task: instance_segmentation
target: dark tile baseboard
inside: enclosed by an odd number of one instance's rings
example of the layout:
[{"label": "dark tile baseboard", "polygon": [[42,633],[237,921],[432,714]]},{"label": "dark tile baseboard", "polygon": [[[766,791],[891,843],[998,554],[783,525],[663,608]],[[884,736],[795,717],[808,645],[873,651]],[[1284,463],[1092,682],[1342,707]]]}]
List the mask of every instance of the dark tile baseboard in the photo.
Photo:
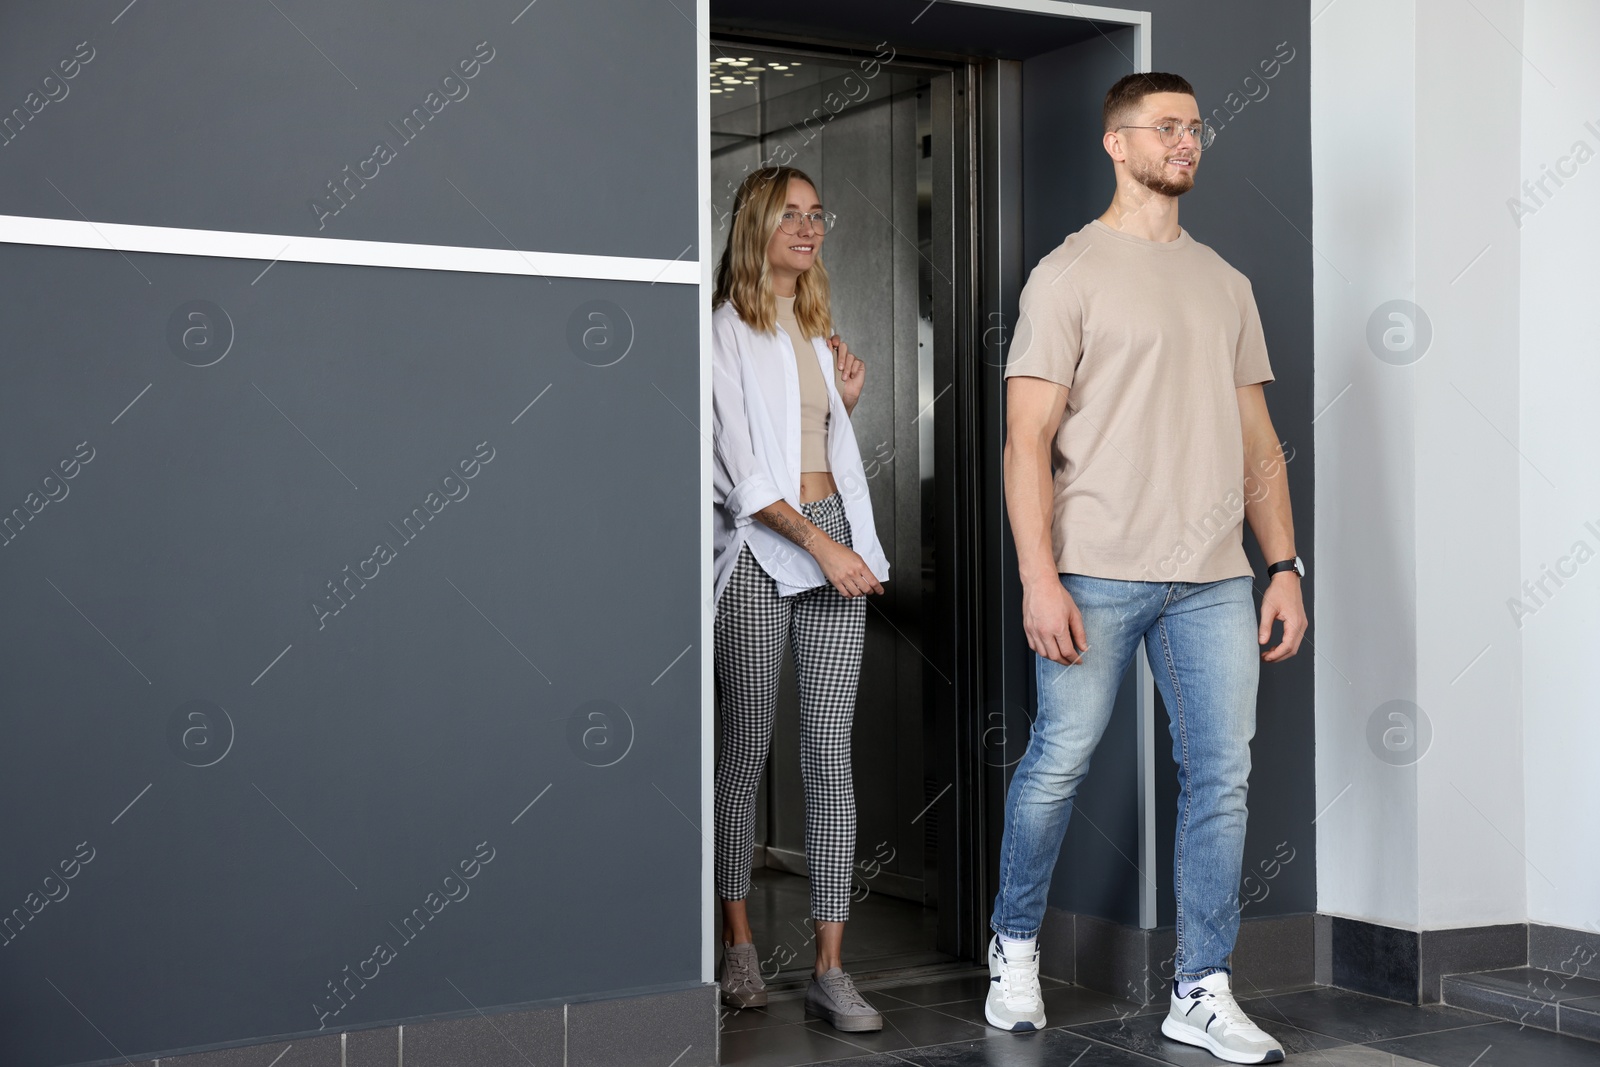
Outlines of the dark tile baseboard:
[{"label": "dark tile baseboard", "polygon": [[632,1067],[640,1063],[674,1063],[679,1067],[714,1067],[718,1062],[719,1027],[717,989],[713,984],[693,988],[604,1000],[592,1000],[517,1010],[488,1012],[238,1046],[137,1062],[134,1067],[240,1067],[272,1062],[278,1067],[419,1067],[524,1067],[528,1064],[566,1063],[572,1067]]},{"label": "dark tile baseboard", "polygon": [[1331,921],[1331,969],[1333,986],[1409,1004],[1420,1004],[1421,972],[1418,932],[1334,916]]},{"label": "dark tile baseboard", "polygon": [[1445,976],[1527,966],[1600,978],[1600,937],[1586,932],[1525,923],[1421,931],[1407,930],[1340,916],[1317,915],[1318,982],[1410,1004],[1440,1003]]},{"label": "dark tile baseboard", "polygon": [[[1041,974],[1124,999],[1146,1004],[1166,994],[1173,972],[1176,938],[1173,926],[1143,929],[1049,907],[1040,934]],[[1313,914],[1243,918],[1230,962],[1236,989],[1278,989],[1316,984]]]},{"label": "dark tile baseboard", "polygon": [[[1600,933],[1536,924],[1517,923],[1428,931],[1408,930],[1339,916],[1316,913],[1243,919],[1231,961],[1237,989],[1279,989],[1305,985],[1333,986],[1407,1004],[1440,1004],[1445,976],[1525,966],[1600,980]],[[1164,994],[1171,976],[1176,934],[1171,926],[1146,930],[1050,907],[1040,933],[1043,975],[1144,1004]]]},{"label": "dark tile baseboard", "polygon": [[1600,934],[1589,930],[1572,929],[1533,923],[1528,923],[1528,966],[1586,978],[1600,979]]},{"label": "dark tile baseboard", "polygon": [[1527,924],[1520,923],[1422,932],[1420,936],[1421,960],[1420,1003],[1430,1004],[1442,1002],[1442,981],[1445,975],[1480,971],[1517,965],[1527,961]]}]

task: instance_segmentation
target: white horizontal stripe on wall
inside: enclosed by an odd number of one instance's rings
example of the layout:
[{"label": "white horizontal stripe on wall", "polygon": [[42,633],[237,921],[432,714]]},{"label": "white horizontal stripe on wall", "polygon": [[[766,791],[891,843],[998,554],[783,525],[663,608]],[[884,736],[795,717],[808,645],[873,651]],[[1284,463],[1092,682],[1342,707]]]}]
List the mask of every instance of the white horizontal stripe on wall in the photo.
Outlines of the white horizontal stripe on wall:
[{"label": "white horizontal stripe on wall", "polygon": [[698,285],[702,282],[699,260],[670,260],[328,238],[0,215],[0,242],[23,244],[235,258],[267,262],[284,261],[592,279]]}]

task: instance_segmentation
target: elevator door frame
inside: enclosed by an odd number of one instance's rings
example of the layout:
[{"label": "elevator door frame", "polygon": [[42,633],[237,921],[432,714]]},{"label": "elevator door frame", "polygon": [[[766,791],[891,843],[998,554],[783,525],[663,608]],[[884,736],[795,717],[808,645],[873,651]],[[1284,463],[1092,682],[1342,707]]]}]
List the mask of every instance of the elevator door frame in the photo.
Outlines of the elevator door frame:
[{"label": "elevator door frame", "polygon": [[[949,611],[952,687],[935,727],[948,734],[949,792],[940,796],[955,815],[940,826],[940,853],[955,869],[939,902],[940,944],[954,945],[957,958],[981,960],[988,937],[988,906],[996,884],[987,853],[998,846],[1003,796],[996,796],[995,777],[983,760],[985,673],[995,658],[985,648],[987,623],[998,612],[1021,610],[985,588],[986,580],[1003,589],[993,568],[1007,537],[1003,507],[988,515],[979,505],[993,465],[985,463],[985,437],[1004,436],[1003,400],[981,389],[982,349],[990,324],[1003,323],[1027,275],[1021,249],[1021,75],[1019,63],[909,51],[897,54],[898,62],[952,71],[948,85],[966,100],[942,111],[935,96],[934,118],[950,115],[950,171],[934,175],[934,233],[948,232],[957,275],[946,314],[935,313],[935,344],[947,344],[954,434],[941,435],[953,454],[936,453],[935,469],[948,476],[947,506],[940,509],[935,543],[951,549],[940,569],[934,603]],[[1156,926],[1154,774],[1154,682],[1144,657],[1135,655],[1139,762],[1137,766],[1141,928]],[[1133,28],[1132,71],[1151,70],[1151,13],[1045,0],[934,0],[971,7],[1125,25]],[[710,95],[702,81],[699,102],[702,369],[709,379],[710,303],[713,294]],[[710,64],[710,36],[836,58],[850,51],[837,40],[713,29],[708,0],[696,0],[699,34],[697,79]],[[702,826],[712,821],[714,690],[709,644],[715,605],[708,592],[702,614]],[[714,982],[716,913],[710,842],[703,851],[702,980]],[[702,483],[707,515],[702,545],[709,575],[710,452],[703,449]],[[702,422],[710,425],[708,384],[702,390]]]}]

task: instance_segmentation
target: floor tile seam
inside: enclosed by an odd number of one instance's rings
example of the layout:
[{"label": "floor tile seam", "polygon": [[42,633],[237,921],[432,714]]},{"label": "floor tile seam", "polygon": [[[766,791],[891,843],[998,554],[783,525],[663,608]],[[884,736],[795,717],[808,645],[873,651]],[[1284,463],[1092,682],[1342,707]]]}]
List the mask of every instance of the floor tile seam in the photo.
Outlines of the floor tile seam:
[{"label": "floor tile seam", "polygon": [[[1459,1026],[1443,1027],[1436,1030],[1426,1030],[1411,1034],[1401,1035],[1397,1037],[1379,1038],[1371,1039],[1375,1041],[1400,1040],[1404,1037],[1421,1036],[1425,1034],[1442,1033],[1457,1029],[1464,1029],[1488,1023],[1509,1021],[1485,1013],[1455,1005],[1434,1005],[1483,1017],[1483,1022],[1462,1024]],[[1306,1032],[1352,1044],[1367,1044],[1315,1029],[1313,1026],[1300,1026],[1285,1019],[1271,1020]],[[1363,994],[1350,990],[1340,990],[1359,996],[1370,996],[1370,994]],[[1420,1010],[1425,1005],[1400,1005]],[[1253,1000],[1258,999],[1270,1002],[1270,997],[1248,998]],[[1400,1003],[1387,1001],[1386,998],[1372,997],[1387,1003]],[[1325,987],[1323,988],[1336,989],[1340,987]]]},{"label": "floor tile seam", "polygon": [[887,991],[886,990],[870,991],[878,995],[885,996],[908,1006],[923,1007],[933,1007],[951,1004],[969,1003],[982,998],[956,998],[946,1001],[939,1001],[933,1004],[909,1001],[895,996]]},{"label": "floor tile seam", "polygon": [[[1286,1019],[1266,1019],[1268,1026],[1284,1026],[1303,1034],[1307,1034],[1336,1041],[1344,1045],[1369,1045],[1377,1042],[1390,1041],[1441,1033],[1510,1021],[1487,1015],[1479,1011],[1472,1014],[1485,1015],[1483,1021],[1455,1026],[1385,1037],[1373,1038],[1369,1040],[1357,1040],[1320,1030],[1312,1026],[1296,1024]],[[1451,1005],[1452,1010],[1471,1012],[1473,1010]],[[1261,1013],[1256,1013],[1256,1019],[1262,1019]]]},{"label": "floor tile seam", "polygon": [[1154,1063],[1160,1064],[1164,1067],[1173,1067],[1171,1061],[1151,1056],[1143,1052],[1099,1039],[1091,1035],[1078,1033],[1069,1029],[1066,1032],[1094,1044],[1109,1048],[1125,1054],[1136,1056]]},{"label": "floor tile seam", "polygon": [[[852,1041],[836,1033],[818,1029],[813,1029],[804,1022],[796,1024],[809,1032],[843,1044],[853,1049],[861,1050],[863,1057],[849,1057],[853,1059],[869,1056],[886,1056],[915,1067],[927,1067],[927,1065],[905,1057],[901,1053],[915,1053],[927,1048],[935,1048],[945,1044],[963,1044],[965,1041],[942,1042],[937,1045],[914,1046],[909,1049],[892,1050],[888,1051],[869,1048]],[[811,1064],[824,1064],[834,1062],[830,1060],[807,1061]]]},{"label": "floor tile seam", "polygon": [[[981,1032],[975,1036],[958,1038],[952,1041],[942,1041],[926,1044],[914,1044],[905,1049],[885,1050],[874,1050],[881,1054],[892,1055],[896,1053],[915,1053],[927,1048],[931,1048],[949,1044],[961,1044],[969,1041],[988,1040],[992,1035],[986,1032]],[[847,1038],[841,1038],[834,1034],[821,1030],[820,1026],[826,1024],[825,1020],[815,1019],[819,1026],[816,1031],[830,1037],[850,1043]],[[944,1016],[969,1026],[978,1027],[980,1031],[987,1031],[992,1028],[950,1016]],[[908,1035],[896,1025],[894,1029],[902,1039],[909,1040]],[[885,1015],[885,1023],[891,1022]],[[811,1029],[808,1021],[807,1028]]]},{"label": "floor tile seam", "polygon": [[[1325,1047],[1329,1049],[1351,1046],[1360,1043],[1351,1039],[1306,1028],[1284,1020],[1266,1020],[1271,1031],[1277,1031],[1280,1027],[1285,1027],[1299,1035],[1308,1035],[1336,1043]],[[1078,1027],[1101,1025],[1097,1022],[1074,1024],[1066,1029],[1078,1034]],[[1326,1049],[1309,1049],[1310,1052],[1324,1051]],[[1082,1034],[1081,1036],[1092,1039],[1092,1035]],[[1137,1018],[1142,1016],[1129,1016],[1129,1018]]]},{"label": "floor tile seam", "polygon": [[[1265,1017],[1263,1013],[1258,1011],[1253,1013],[1253,1019],[1258,1021],[1265,1018],[1268,1025],[1273,1027],[1282,1026],[1287,1027],[1301,1034],[1307,1034],[1340,1042],[1346,1045],[1358,1044],[1359,1042],[1317,1029],[1311,1026],[1294,1023],[1287,1018],[1275,1018]],[[1281,1011],[1274,1006],[1273,1010],[1281,1015]]]},{"label": "floor tile seam", "polygon": [[[1045,1029],[1070,1031],[1079,1026],[1090,1026],[1112,1021],[1119,1018],[1136,1018],[1141,1016],[1135,1014],[1123,1015],[1113,1012],[1104,1018],[1084,1020],[1069,1024],[1059,1024],[1051,1025],[1047,1022]],[[931,1010],[947,1018],[982,1026],[1004,1033],[986,1024],[977,1024],[972,1021],[939,1009],[948,1005],[926,1006]],[[970,1004],[976,1007],[985,1004],[983,1000],[951,1002],[952,1003]]]},{"label": "floor tile seam", "polygon": [[910,980],[889,978],[863,982],[859,986],[863,991],[888,992],[895,988],[905,988],[972,979],[987,979],[991,976],[985,968],[972,967],[931,976],[916,978]]},{"label": "floor tile seam", "polygon": [[1350,1043],[1372,1047],[1385,1042],[1403,1041],[1423,1037],[1427,1037],[1497,1025],[1511,1025],[1521,1029],[1526,1027],[1515,1023],[1511,1020],[1489,1017],[1482,1022],[1466,1024],[1459,1026],[1386,1037],[1373,1038]]},{"label": "floor tile seam", "polygon": [[[980,1003],[986,998],[980,997],[958,997],[931,1003],[910,1001],[895,996],[891,990],[863,990],[894,999],[910,1006],[925,1007],[931,1008],[954,1004]],[[1080,987],[1069,984],[1063,984],[1060,989],[1080,988],[1087,992],[1109,997],[1109,994],[1103,994],[1096,990],[1091,990],[1086,987]],[[1150,1014],[1155,1009],[1150,1012],[1137,1012],[1133,1014]],[[1048,992],[1053,990],[1044,990]]]},{"label": "floor tile seam", "polygon": [[[940,1005],[923,1005],[929,1010],[946,1018],[964,1022],[973,1023],[971,1019],[965,1019],[950,1012],[940,1010],[953,1004],[970,1004],[975,1006],[984,1004],[985,1000],[976,1000],[947,1002]],[[987,1023],[983,1024],[972,1023],[973,1025],[987,1025]]]},{"label": "floor tile seam", "polygon": [[[1048,1027],[1046,1031],[1035,1031],[1041,1034],[1050,1030],[1056,1030],[1087,1042],[1092,1046],[1097,1045],[1127,1055],[1135,1056],[1142,1060],[1168,1067],[1174,1067],[1169,1061],[1151,1056],[1142,1052],[1096,1038],[1090,1035],[1077,1033],[1065,1027]],[[953,1041],[919,1047],[918,1052],[922,1049],[934,1049],[971,1043],[967,1041]],[[1006,1037],[1005,1032],[996,1030],[995,1034],[982,1038],[976,1038],[971,1040],[986,1040],[1003,1041]],[[1076,1058],[1068,1063],[1076,1063]],[[892,1056],[892,1053],[879,1053]],[[1083,1055],[1080,1051],[1079,1058]]]}]

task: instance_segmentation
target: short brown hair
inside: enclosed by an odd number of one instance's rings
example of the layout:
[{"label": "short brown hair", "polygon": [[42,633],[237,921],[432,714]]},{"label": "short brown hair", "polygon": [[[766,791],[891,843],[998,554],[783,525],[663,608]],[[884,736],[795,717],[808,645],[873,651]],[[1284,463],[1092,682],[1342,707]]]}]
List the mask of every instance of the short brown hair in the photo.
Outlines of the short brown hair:
[{"label": "short brown hair", "polygon": [[1126,120],[1148,95],[1165,92],[1195,95],[1193,88],[1187,80],[1177,74],[1161,72],[1147,72],[1127,75],[1118,80],[1107,92],[1103,106],[1104,131],[1109,132],[1119,125],[1125,124]]}]

